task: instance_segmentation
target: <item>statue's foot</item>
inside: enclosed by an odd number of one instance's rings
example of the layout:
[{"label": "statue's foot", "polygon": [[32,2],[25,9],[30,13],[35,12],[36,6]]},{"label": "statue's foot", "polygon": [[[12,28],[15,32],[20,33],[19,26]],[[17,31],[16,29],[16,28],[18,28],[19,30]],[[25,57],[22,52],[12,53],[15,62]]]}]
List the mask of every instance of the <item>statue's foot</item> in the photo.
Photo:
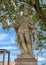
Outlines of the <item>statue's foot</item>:
[{"label": "statue's foot", "polygon": [[34,58],[34,55],[32,53],[26,52],[25,53],[21,53],[18,57],[19,58]]},{"label": "statue's foot", "polygon": [[29,56],[34,57],[34,54],[32,52],[28,52],[27,55],[31,55]]},{"label": "statue's foot", "polygon": [[21,55],[24,55],[28,53],[24,51],[25,52],[21,52]]},{"label": "statue's foot", "polygon": [[32,53],[28,53],[26,54],[30,54]]}]

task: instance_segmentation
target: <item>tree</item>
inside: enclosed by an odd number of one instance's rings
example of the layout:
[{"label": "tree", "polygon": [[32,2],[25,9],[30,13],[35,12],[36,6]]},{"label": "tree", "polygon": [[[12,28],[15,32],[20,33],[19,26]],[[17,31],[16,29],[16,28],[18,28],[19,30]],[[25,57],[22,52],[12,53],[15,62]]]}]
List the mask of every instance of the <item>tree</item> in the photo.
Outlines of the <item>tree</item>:
[{"label": "tree", "polygon": [[46,63],[41,64],[44,65],[46,64]]},{"label": "tree", "polygon": [[[46,40],[46,37],[43,35],[43,32],[46,32],[46,3],[45,3],[46,2],[45,0],[0,0],[0,22],[2,24],[3,29],[8,29],[15,26],[16,23],[15,23],[15,21],[16,20],[19,13],[22,13],[24,9],[24,6],[26,6],[27,5],[30,11],[29,11],[29,16],[31,19],[33,19],[35,25],[37,23],[38,26],[36,26],[36,35],[37,35],[36,49],[41,49],[41,48],[45,48],[46,49],[46,46],[45,46],[46,45],[45,42],[44,43],[41,40]],[[37,29],[39,28],[40,30]],[[38,27],[38,26],[40,26]]]}]

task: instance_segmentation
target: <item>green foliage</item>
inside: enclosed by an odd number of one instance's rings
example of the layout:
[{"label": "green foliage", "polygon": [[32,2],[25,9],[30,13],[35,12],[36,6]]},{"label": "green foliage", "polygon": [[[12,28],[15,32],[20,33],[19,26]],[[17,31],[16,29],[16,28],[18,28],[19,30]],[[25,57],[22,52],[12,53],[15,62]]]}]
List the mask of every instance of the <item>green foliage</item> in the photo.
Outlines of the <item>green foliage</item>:
[{"label": "green foliage", "polygon": [[46,31],[46,22],[44,22],[40,21],[41,30],[42,30]]},{"label": "green foliage", "polygon": [[44,65],[46,65],[46,63],[41,64]]},{"label": "green foliage", "polygon": [[32,3],[35,4],[35,0],[32,0]]}]

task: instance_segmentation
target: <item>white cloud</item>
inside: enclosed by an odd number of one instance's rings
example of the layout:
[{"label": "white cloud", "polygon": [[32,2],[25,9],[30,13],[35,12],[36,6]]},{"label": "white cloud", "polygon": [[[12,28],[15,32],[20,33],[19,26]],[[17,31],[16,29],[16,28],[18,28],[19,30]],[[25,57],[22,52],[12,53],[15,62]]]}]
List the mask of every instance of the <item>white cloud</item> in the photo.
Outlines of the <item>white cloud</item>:
[{"label": "white cloud", "polygon": [[0,34],[0,40],[4,40],[8,35],[4,33],[2,34]]},{"label": "white cloud", "polygon": [[[2,40],[1,42],[0,40],[0,44],[5,44],[3,45],[8,44],[12,44],[13,42],[11,40],[7,41],[6,42]],[[14,43],[15,45],[15,42]]]},{"label": "white cloud", "polygon": [[14,42],[15,44],[14,38],[12,37],[13,38],[9,37],[13,44]]},{"label": "white cloud", "polygon": [[9,46],[7,47],[0,47],[0,49],[13,49],[17,50],[19,48],[15,47]]},{"label": "white cloud", "polygon": [[38,61],[42,61],[46,60],[46,57],[38,57],[36,58]]},{"label": "white cloud", "polygon": [[4,42],[2,43],[6,42],[4,40],[7,38],[9,38],[10,41],[8,41],[5,43],[15,43],[13,36],[12,39],[8,34],[4,33],[3,33],[1,34],[0,35],[0,41],[1,43]]}]

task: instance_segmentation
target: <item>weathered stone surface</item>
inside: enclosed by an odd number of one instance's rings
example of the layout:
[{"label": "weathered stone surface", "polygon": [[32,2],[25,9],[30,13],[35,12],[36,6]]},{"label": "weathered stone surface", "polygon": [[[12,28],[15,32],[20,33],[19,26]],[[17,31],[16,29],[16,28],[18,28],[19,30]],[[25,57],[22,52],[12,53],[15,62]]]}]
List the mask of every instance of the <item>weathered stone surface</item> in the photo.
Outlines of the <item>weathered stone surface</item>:
[{"label": "weathered stone surface", "polygon": [[16,57],[18,58],[34,58],[34,55],[32,54],[27,54],[23,53],[25,54],[21,54]]},{"label": "weathered stone surface", "polygon": [[19,58],[15,59],[15,65],[37,65],[37,60],[34,58]]}]

